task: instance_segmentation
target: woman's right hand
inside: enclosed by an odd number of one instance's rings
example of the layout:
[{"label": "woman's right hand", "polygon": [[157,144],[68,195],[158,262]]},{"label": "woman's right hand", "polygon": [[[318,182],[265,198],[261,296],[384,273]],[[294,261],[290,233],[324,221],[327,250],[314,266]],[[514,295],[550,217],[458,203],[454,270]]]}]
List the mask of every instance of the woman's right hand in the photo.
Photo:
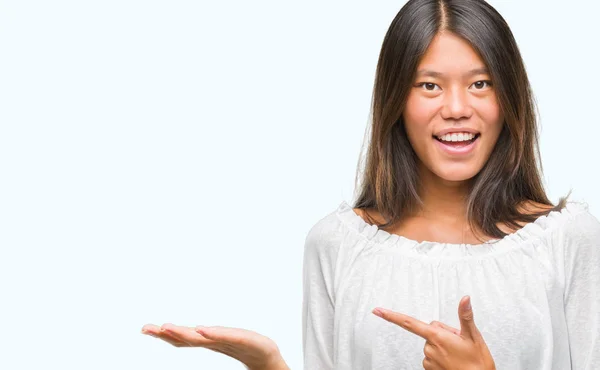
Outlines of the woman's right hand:
[{"label": "woman's right hand", "polygon": [[250,370],[290,370],[283,359],[275,342],[269,338],[255,332],[243,329],[216,326],[212,327],[190,327],[165,324],[159,326],[148,324],[142,328],[142,333],[161,339],[177,347],[203,347],[224,354],[241,362]]}]

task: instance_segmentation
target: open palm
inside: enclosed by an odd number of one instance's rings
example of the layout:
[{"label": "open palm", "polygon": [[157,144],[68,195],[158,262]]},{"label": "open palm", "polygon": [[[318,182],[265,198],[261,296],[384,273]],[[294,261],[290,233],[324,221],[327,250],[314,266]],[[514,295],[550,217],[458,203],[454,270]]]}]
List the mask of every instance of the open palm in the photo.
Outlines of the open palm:
[{"label": "open palm", "polygon": [[241,362],[250,370],[289,370],[280,354],[279,348],[273,340],[256,332],[244,329],[217,326],[209,327],[198,326],[194,327],[179,326],[167,323],[160,326],[148,324],[142,328],[142,333],[161,339],[177,347],[203,347],[224,354]]}]

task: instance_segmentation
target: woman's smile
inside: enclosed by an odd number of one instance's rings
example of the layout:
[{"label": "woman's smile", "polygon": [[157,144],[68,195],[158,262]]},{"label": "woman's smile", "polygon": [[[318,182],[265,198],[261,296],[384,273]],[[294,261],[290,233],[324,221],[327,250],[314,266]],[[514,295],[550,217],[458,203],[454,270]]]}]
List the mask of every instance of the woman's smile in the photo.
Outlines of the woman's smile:
[{"label": "woman's smile", "polygon": [[434,135],[433,138],[435,145],[443,151],[443,152],[453,156],[464,156],[474,151],[482,134],[460,133],[454,133],[452,134],[447,134],[440,137]]}]

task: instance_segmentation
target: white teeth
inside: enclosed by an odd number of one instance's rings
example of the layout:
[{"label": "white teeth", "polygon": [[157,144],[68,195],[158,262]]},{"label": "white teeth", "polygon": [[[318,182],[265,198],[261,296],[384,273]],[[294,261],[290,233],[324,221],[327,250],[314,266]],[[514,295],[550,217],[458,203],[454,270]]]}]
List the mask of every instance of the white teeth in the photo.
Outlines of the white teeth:
[{"label": "white teeth", "polygon": [[437,137],[443,141],[449,141],[453,142],[460,141],[468,141],[473,139],[476,135],[471,133],[450,133],[452,134],[448,134],[441,136]]}]

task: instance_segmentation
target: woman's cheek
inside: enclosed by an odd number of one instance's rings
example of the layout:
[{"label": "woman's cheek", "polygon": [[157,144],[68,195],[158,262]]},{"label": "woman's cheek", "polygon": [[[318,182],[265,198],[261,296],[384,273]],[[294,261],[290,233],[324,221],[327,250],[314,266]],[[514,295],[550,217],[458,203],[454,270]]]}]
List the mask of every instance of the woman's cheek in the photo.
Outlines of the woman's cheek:
[{"label": "woman's cheek", "polygon": [[433,99],[427,99],[420,97],[416,96],[411,98],[407,101],[406,114],[408,120],[414,124],[421,125],[426,125],[430,123],[433,119],[438,108],[439,103],[438,103]]},{"label": "woman's cheek", "polygon": [[498,125],[503,121],[499,104],[496,99],[495,94],[483,100],[477,102],[479,103],[475,105],[475,108],[483,120],[483,123],[490,128],[494,128]]}]

